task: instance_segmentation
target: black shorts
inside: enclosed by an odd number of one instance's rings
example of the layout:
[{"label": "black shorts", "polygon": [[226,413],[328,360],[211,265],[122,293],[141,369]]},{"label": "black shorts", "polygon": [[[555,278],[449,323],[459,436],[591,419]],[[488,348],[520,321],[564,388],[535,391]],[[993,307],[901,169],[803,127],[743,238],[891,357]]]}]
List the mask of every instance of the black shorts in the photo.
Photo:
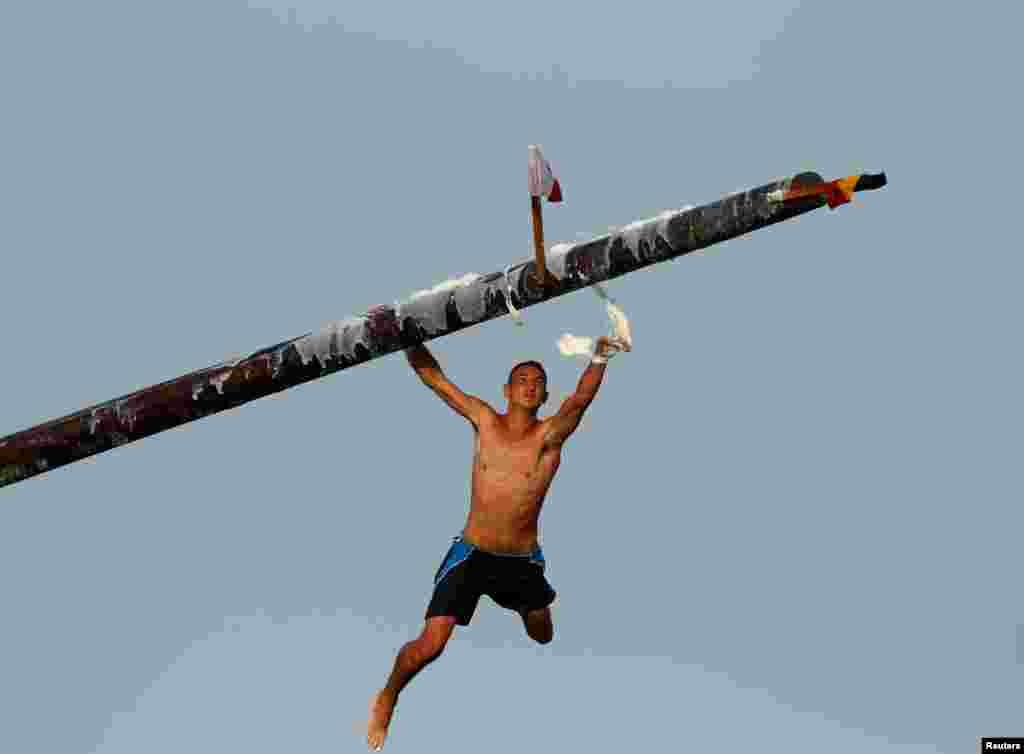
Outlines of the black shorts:
[{"label": "black shorts", "polygon": [[522,613],[547,607],[554,601],[556,593],[544,576],[545,560],[540,546],[532,553],[521,555],[496,554],[481,550],[466,542],[460,537],[455,537],[434,577],[434,589],[425,617],[454,616],[458,625],[464,626],[469,624],[481,596],[487,595],[502,607]]}]

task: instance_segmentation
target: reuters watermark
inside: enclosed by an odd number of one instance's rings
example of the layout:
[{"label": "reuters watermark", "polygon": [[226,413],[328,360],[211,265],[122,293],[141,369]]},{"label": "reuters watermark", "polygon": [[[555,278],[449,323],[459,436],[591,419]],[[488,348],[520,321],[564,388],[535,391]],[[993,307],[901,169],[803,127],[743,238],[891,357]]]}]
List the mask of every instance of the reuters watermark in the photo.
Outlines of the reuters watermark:
[{"label": "reuters watermark", "polygon": [[1024,737],[984,737],[980,739],[980,750],[981,754],[988,752],[1020,752],[1024,753]]}]

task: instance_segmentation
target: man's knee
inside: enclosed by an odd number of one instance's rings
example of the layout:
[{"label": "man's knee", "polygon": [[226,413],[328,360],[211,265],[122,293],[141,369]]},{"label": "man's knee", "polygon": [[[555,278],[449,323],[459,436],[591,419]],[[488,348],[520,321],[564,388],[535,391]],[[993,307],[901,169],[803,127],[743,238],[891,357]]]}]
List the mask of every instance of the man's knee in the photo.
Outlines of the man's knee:
[{"label": "man's knee", "polygon": [[553,638],[553,625],[549,608],[529,612],[522,615],[526,630],[531,639],[542,645],[550,643]]},{"label": "man's knee", "polygon": [[453,632],[455,625],[455,619],[446,617],[429,618],[421,634],[414,642],[418,653],[424,662],[429,662],[437,658],[443,651]]}]

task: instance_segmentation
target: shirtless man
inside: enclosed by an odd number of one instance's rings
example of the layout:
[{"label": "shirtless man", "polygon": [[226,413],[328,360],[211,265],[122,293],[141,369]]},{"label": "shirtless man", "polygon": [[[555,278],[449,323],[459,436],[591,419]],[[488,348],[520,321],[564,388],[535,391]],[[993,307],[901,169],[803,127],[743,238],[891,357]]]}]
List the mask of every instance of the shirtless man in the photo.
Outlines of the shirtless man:
[{"label": "shirtless man", "polygon": [[537,419],[538,410],[548,399],[546,375],[538,361],[523,362],[513,367],[503,391],[508,403],[506,413],[499,413],[481,399],[464,393],[446,378],[433,356],[421,345],[405,350],[409,363],[427,386],[473,425],[476,435],[470,512],[462,534],[454,539],[435,576],[434,587],[422,633],[400,649],[387,683],[372,699],[367,737],[370,750],[381,750],[398,696],[413,677],[441,654],[457,625],[468,625],[481,595],[486,594],[501,606],[519,613],[529,637],[543,645],[554,637],[550,606],[557,595],[544,576],[545,563],[538,537],[538,521],[543,501],[558,468],[563,444],[575,430],[602,383],[608,357],[631,348],[627,341],[604,337],[598,339],[593,359],[584,372],[575,391],[552,417]]}]

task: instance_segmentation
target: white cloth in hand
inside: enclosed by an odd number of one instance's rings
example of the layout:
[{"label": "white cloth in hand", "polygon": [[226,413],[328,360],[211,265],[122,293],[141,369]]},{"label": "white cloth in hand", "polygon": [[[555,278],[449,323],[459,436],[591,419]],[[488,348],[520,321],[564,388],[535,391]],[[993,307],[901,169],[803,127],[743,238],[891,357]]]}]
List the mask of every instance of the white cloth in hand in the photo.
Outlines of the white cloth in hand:
[{"label": "white cloth in hand", "polygon": [[598,363],[606,363],[608,359],[620,352],[632,349],[632,340],[630,324],[624,312],[607,294],[598,283],[593,286],[597,295],[605,300],[607,312],[612,326],[610,336],[604,339],[606,344],[603,350],[597,338],[585,336],[577,336],[567,333],[558,340],[559,351],[566,357],[586,356]]}]

